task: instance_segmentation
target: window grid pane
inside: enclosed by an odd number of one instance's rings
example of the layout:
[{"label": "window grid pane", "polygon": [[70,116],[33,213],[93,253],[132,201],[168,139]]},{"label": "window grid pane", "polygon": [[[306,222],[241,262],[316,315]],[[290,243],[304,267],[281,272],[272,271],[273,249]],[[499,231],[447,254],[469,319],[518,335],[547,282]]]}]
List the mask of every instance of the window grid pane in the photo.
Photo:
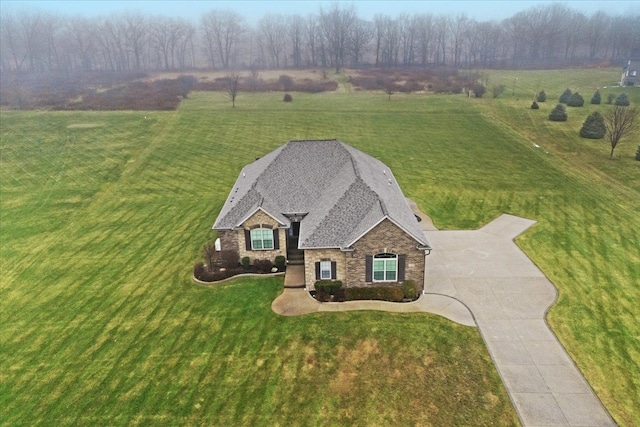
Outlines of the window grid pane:
[{"label": "window grid pane", "polygon": [[380,254],[378,259],[374,259],[373,264],[373,281],[397,281],[397,257],[391,254]]},{"label": "window grid pane", "polygon": [[331,279],[331,263],[327,261],[322,261],[320,264],[321,275],[320,278],[323,279]]},{"label": "window grid pane", "polygon": [[253,250],[269,249],[273,249],[273,231],[270,229],[254,229],[250,232],[252,247]]}]

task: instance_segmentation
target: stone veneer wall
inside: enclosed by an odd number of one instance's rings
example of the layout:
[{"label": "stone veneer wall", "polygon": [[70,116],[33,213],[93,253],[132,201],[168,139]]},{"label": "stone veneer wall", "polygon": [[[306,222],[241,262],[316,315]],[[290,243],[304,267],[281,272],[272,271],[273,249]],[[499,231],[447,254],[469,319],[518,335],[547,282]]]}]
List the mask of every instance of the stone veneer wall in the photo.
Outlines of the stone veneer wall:
[{"label": "stone veneer wall", "polygon": [[348,274],[345,287],[356,287],[369,285],[373,282],[365,282],[365,272],[366,266],[365,259],[366,255],[374,255],[382,253],[406,254],[405,280],[414,280],[419,291],[422,291],[424,284],[425,252],[417,249],[418,242],[389,220],[385,219],[354,244],[354,251],[346,253],[346,267]]},{"label": "stone veneer wall", "polygon": [[315,263],[319,261],[332,261],[336,262],[336,280],[341,280],[344,284],[346,277],[346,261],[345,252],[338,249],[318,249],[314,250],[305,250],[305,279],[307,290],[315,290],[314,284],[316,280],[315,275]]},{"label": "stone veneer wall", "polygon": [[273,262],[276,256],[281,255],[286,257],[286,230],[282,229],[278,229],[279,243],[279,249],[275,250],[254,250],[247,251],[246,248],[244,229],[250,229],[257,225],[263,225],[269,228],[276,229],[279,225],[277,221],[262,211],[259,210],[242,224],[242,229],[238,230],[219,231],[221,242],[221,247],[223,250],[229,248],[237,248],[240,259],[246,256],[250,258],[252,262],[257,259],[267,259]]}]

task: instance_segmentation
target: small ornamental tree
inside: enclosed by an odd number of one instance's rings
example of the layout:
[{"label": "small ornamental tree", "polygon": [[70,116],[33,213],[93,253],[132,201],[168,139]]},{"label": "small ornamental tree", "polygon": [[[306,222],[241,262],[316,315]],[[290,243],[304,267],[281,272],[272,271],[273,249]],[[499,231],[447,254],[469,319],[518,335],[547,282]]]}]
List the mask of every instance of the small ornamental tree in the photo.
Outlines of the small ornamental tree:
[{"label": "small ornamental tree", "polygon": [[577,92],[576,92],[572,94],[567,103],[568,106],[575,107],[582,107],[584,104],[584,100],[582,96]]},{"label": "small ornamental tree", "polygon": [[530,108],[535,110],[539,109],[539,106],[536,101],[533,101]]},{"label": "small ornamental tree", "polygon": [[564,105],[560,104],[557,104],[555,108],[553,109],[549,115],[549,120],[552,121],[567,121],[568,116],[565,109]]},{"label": "small ornamental tree", "polygon": [[563,104],[567,104],[572,94],[572,92],[571,90],[567,88],[560,97],[559,99],[559,103]]},{"label": "small ornamental tree", "polygon": [[492,89],[493,98],[497,98],[498,97],[503,93],[505,89],[505,85],[501,84],[495,86],[493,86]]},{"label": "small ornamental tree", "polygon": [[596,90],[596,91],[591,99],[591,104],[593,104],[597,105],[601,104],[601,96],[599,90]]},{"label": "small ornamental tree", "polygon": [[640,114],[640,110],[635,108],[615,105],[604,116],[605,123],[607,132],[606,133],[607,138],[611,145],[610,159],[613,159],[613,154],[616,147],[622,138],[633,136],[636,131],[636,122]]},{"label": "small ornamental tree", "polygon": [[542,90],[537,94],[536,101],[539,102],[545,102],[546,100],[546,94],[544,90]]},{"label": "small ornamental tree", "polygon": [[580,136],[583,138],[596,139],[600,139],[604,138],[606,132],[606,128],[604,118],[600,113],[596,111],[589,115],[586,119],[580,131]]},{"label": "small ornamental tree", "polygon": [[622,93],[616,97],[615,101],[615,105],[622,106],[629,106],[630,104],[630,102],[627,95],[624,93]]}]

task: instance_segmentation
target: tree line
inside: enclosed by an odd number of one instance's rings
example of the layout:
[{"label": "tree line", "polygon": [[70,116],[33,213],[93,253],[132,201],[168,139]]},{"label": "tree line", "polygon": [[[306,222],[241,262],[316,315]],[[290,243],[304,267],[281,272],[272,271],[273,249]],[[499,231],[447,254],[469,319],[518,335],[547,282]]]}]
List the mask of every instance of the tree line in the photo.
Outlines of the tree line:
[{"label": "tree line", "polygon": [[478,21],[462,13],[453,16],[430,14],[428,10],[420,14],[377,15],[370,21],[359,17],[354,5],[336,3],[309,16],[265,14],[255,25],[250,25],[241,14],[230,10],[212,10],[202,14],[197,23],[182,18],[127,12],[94,18],[67,16],[35,10],[3,11],[0,17],[0,71],[36,72],[111,71],[129,72],[144,71],[208,69],[270,69],[322,67],[339,70],[343,67],[418,67],[439,66],[461,68],[523,67],[538,68],[602,64],[622,65],[632,48],[640,47],[640,14],[611,15],[603,11],[588,15],[559,3],[535,6],[501,21]]}]

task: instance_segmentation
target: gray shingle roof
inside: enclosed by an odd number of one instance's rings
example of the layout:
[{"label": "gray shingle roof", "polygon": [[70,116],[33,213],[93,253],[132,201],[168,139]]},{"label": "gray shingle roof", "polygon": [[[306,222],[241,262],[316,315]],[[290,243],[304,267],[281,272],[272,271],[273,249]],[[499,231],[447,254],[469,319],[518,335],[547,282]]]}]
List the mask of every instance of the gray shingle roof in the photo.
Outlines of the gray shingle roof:
[{"label": "gray shingle roof", "polygon": [[378,160],[337,140],[319,140],[315,141],[291,141],[260,159],[243,168],[213,227],[215,229],[234,229],[260,208],[287,228],[290,224],[287,214],[306,214],[301,222],[299,245],[300,249],[315,248],[347,248],[384,218],[389,218],[415,239],[420,245],[429,247],[428,243],[389,168]]}]

